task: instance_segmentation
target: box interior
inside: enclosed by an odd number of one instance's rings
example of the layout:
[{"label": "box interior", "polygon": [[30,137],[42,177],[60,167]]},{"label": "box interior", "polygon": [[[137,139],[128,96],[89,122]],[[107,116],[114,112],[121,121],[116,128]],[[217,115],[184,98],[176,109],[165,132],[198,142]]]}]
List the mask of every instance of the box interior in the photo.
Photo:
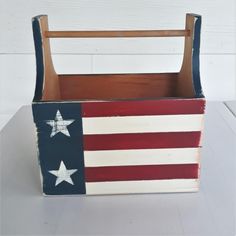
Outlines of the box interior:
[{"label": "box interior", "polygon": [[[180,97],[184,98],[195,97],[193,90],[189,90],[187,84],[181,83],[180,73],[142,73],[138,74],[132,73],[134,74],[79,74],[57,75],[58,85],[53,87],[54,91],[50,91],[49,97],[46,92],[40,101],[56,100],[60,101],[75,100],[122,100],[145,99],[152,99],[165,98]],[[52,97],[54,93],[56,97]]]},{"label": "box interior", "polygon": [[177,73],[163,73],[159,74],[107,74],[85,75],[58,75],[60,94],[60,100],[77,100],[86,99],[99,100],[122,99],[142,99],[164,97],[171,97],[176,96],[176,83],[178,75]]},{"label": "box interior", "polygon": [[181,84],[180,73],[144,73],[142,74],[73,74],[57,75],[58,85],[50,88],[50,93],[44,93],[41,101],[57,100],[58,101],[81,100],[121,100],[144,99],[177,98],[179,97],[184,98],[195,98],[194,90],[188,88],[188,83],[180,85]]}]

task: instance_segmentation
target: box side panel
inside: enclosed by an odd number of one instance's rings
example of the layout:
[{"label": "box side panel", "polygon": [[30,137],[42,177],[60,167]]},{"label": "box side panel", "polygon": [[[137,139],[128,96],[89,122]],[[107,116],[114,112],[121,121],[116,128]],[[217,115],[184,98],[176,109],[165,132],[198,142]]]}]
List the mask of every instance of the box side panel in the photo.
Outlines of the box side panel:
[{"label": "box side panel", "polygon": [[180,192],[197,191],[198,187],[200,141],[205,104],[204,99],[168,99],[163,100],[106,102],[82,103],[82,121],[83,129],[86,194],[115,194],[130,193],[163,192]]},{"label": "box side panel", "polygon": [[34,119],[38,134],[39,157],[43,182],[43,190],[46,195],[81,194],[91,195],[104,194],[150,193],[157,192],[182,192],[197,191],[198,187],[199,167],[199,157],[200,141],[205,103],[204,99],[169,99],[163,100],[98,102],[70,103],[36,103],[32,104]]},{"label": "box side panel", "polygon": [[81,115],[81,107],[80,103],[33,103],[32,106],[34,121],[37,129],[38,143],[38,152],[42,178],[43,192],[46,195],[77,194],[85,194],[84,172],[83,141]]}]

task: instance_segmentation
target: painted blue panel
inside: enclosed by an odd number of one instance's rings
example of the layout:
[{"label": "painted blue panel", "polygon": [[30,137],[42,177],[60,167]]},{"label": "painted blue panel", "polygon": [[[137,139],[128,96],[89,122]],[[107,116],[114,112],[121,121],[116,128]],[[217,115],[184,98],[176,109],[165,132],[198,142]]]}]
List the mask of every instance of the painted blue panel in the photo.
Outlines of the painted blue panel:
[{"label": "painted blue panel", "polygon": [[[81,107],[80,103],[35,103],[32,105],[34,120],[37,128],[38,136],[39,159],[43,178],[43,192],[48,195],[75,194],[85,194],[84,167],[83,144],[82,128]],[[68,120],[72,119],[75,121],[66,127],[70,136],[65,135],[64,133],[60,132],[51,137],[52,127],[46,123],[49,120],[54,120],[58,110],[59,110],[64,120]],[[58,170],[61,162],[63,161],[67,169],[78,169],[75,173],[70,176],[74,184],[73,185],[65,181],[62,182],[56,186],[55,185],[57,177],[50,173],[51,170]]]},{"label": "painted blue panel", "polygon": [[200,78],[200,68],[199,70],[200,64],[199,60],[200,52],[200,43],[201,25],[201,16],[199,15],[194,15],[195,19],[196,19],[195,23],[194,32],[193,46],[192,59],[192,65],[193,81],[195,93],[196,98],[197,97],[204,97],[202,91],[201,83]]},{"label": "painted blue panel", "polygon": [[41,99],[42,97],[43,86],[44,72],[43,55],[42,42],[42,38],[40,26],[40,16],[39,16],[32,18],[32,24],[34,40],[35,51],[36,59],[36,81],[35,92],[34,96],[33,101],[37,101]]}]

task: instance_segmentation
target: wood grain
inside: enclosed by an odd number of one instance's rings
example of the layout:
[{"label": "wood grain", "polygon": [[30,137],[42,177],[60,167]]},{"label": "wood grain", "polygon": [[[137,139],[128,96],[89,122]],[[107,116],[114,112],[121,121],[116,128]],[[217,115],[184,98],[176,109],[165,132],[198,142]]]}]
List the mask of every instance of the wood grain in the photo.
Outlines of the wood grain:
[{"label": "wood grain", "polygon": [[[57,100],[68,100],[93,99],[97,100],[126,99],[145,99],[165,97],[183,97],[187,98],[202,97],[200,80],[200,76],[195,76],[196,72],[199,74],[199,49],[200,43],[197,44],[192,42],[200,38],[200,23],[196,28],[196,21],[202,17],[194,14],[186,14],[186,25],[185,30],[177,30],[170,31],[166,30],[154,31],[156,30],[148,31],[80,31],[58,31],[53,33],[48,30],[48,23],[46,15],[35,16],[32,20],[40,22],[40,33],[41,41],[35,37],[35,42],[36,54],[39,47],[42,47],[42,53],[37,55],[37,66],[39,61],[43,64],[43,73],[37,69],[37,86],[40,82],[40,87],[42,87],[42,99],[46,101]],[[185,47],[182,67],[179,73],[145,74],[136,74],[82,75],[60,75],[56,74],[52,61],[50,48],[49,37],[124,37],[175,36],[185,36]],[[200,92],[195,89],[197,85]],[[199,28],[199,31],[194,30]]]},{"label": "wood grain", "polygon": [[185,41],[184,54],[182,66],[180,72],[178,76],[178,85],[177,92],[179,96],[182,96],[183,94],[188,97],[193,97],[195,93],[194,91],[192,73],[192,54],[194,31],[195,17],[191,15],[187,15],[186,18],[186,29],[190,30],[190,35],[189,37],[185,37]]},{"label": "wood grain", "polygon": [[[151,55],[137,55],[139,64],[135,60],[135,56],[133,55],[122,56],[118,55],[110,55],[96,56],[92,71],[92,66],[87,55],[53,55],[55,69],[59,73],[65,74],[68,73],[107,73],[116,72],[120,73],[124,72],[128,73],[137,72],[147,72],[160,71],[160,66],[158,62],[161,61],[162,65],[166,65],[166,71],[175,71],[173,65],[176,61],[180,61],[181,57],[177,55],[168,56],[164,55],[155,56]],[[2,80],[3,84],[0,89],[0,114],[2,115],[6,114],[10,117],[19,109],[22,104],[31,104],[35,86],[35,55],[14,55],[0,55],[0,63],[3,69],[2,74]],[[236,100],[235,93],[235,55],[201,55],[201,73],[204,92],[208,100]],[[0,123],[5,124],[3,118]],[[15,70],[12,70],[12,65],[14,65]],[[225,77],[225,71],[227,71],[227,77]],[[19,90],[19,85],[22,88]]]},{"label": "wood grain", "polygon": [[79,38],[100,38],[125,37],[176,37],[189,36],[191,31],[187,30],[136,30],[124,31],[118,30],[120,31],[46,31],[44,35],[48,38],[74,38],[72,37]]},{"label": "wood grain", "polygon": [[85,75],[59,75],[59,79],[61,96],[62,101],[63,100],[95,99],[101,100],[106,99],[131,99],[146,98],[171,97],[175,96],[175,92],[177,75],[176,73],[150,74],[107,74]]}]

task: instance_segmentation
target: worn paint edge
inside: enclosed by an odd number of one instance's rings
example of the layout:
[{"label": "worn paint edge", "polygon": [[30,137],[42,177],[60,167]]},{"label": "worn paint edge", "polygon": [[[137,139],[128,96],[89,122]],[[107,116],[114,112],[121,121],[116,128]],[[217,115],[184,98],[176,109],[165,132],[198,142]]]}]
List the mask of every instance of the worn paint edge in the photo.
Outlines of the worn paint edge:
[{"label": "worn paint edge", "polygon": [[204,96],[202,90],[200,75],[200,46],[201,28],[202,18],[200,15],[192,14],[195,17],[194,22],[193,42],[192,55],[192,75],[194,88],[196,97],[203,98],[204,98]]},{"label": "worn paint edge", "polygon": [[36,64],[36,80],[35,91],[33,101],[38,101],[42,99],[43,90],[44,84],[44,58],[43,53],[44,55],[43,48],[42,34],[41,30],[40,19],[41,16],[37,16],[33,18],[32,19],[32,24],[34,43],[35,48]]}]

